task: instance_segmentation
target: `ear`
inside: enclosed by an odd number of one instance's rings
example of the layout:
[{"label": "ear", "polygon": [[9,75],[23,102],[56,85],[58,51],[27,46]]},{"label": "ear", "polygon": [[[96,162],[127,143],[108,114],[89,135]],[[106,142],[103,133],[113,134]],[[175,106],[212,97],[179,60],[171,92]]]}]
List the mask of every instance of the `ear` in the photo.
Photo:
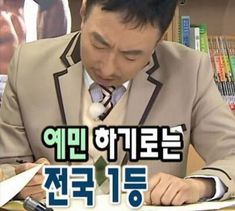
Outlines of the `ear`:
[{"label": "ear", "polygon": [[80,7],[80,11],[81,21],[82,19],[81,23],[83,23],[85,18],[86,12],[86,0],[82,0],[81,9]]},{"label": "ear", "polygon": [[154,53],[155,50],[160,42],[162,42],[165,38],[165,34],[164,34],[159,38],[158,39],[155,44],[155,46],[152,53]]}]

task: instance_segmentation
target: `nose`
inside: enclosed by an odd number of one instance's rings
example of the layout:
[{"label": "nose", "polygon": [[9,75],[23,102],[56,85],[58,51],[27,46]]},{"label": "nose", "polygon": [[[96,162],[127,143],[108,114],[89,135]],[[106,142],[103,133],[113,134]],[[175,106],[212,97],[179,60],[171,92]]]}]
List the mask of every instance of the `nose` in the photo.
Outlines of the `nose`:
[{"label": "nose", "polygon": [[115,75],[117,72],[117,67],[116,62],[117,64],[117,59],[115,55],[115,53],[110,53],[105,57],[103,58],[103,62],[101,70],[102,77],[109,79],[111,79],[113,75]]}]

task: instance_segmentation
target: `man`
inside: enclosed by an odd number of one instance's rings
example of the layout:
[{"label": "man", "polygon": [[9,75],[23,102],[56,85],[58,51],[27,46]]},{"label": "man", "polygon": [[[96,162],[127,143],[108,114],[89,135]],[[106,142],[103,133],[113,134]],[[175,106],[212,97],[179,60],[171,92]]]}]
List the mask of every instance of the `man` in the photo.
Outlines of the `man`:
[{"label": "man", "polygon": [[[86,125],[91,129],[98,125],[168,125],[172,127],[184,125],[184,137],[183,160],[179,162],[169,162],[165,163],[158,160],[141,161],[134,163],[129,161],[119,141],[117,165],[130,164],[147,165],[149,170],[149,189],[145,196],[145,201],[149,204],[180,205],[184,203],[193,203],[203,199],[226,199],[235,194],[234,156],[235,152],[235,120],[221,98],[214,83],[209,59],[203,54],[194,51],[175,43],[160,41],[174,14],[177,0],[128,0],[88,0],[82,4],[81,13],[82,18],[81,33],[76,33],[59,38],[42,41],[24,45],[17,49],[10,68],[9,79],[3,99],[3,104],[0,113],[0,147],[1,163],[11,163],[19,158],[32,162],[42,157],[47,158],[51,163],[55,163],[53,149],[46,148],[41,142],[41,134],[44,128],[49,125]],[[187,152],[191,142],[206,161],[208,166],[185,179]],[[91,117],[89,109],[104,91],[109,92],[111,87],[115,87],[111,100],[111,107],[105,109],[104,113]],[[92,144],[92,132],[89,136],[89,159],[87,163],[96,165],[102,159],[106,164],[110,163],[105,159],[105,153],[98,151]],[[23,198],[31,194],[32,187],[27,186],[19,196]],[[40,175],[34,182],[37,192],[42,180]],[[115,90],[121,90],[117,100],[113,97]],[[105,192],[106,181],[98,185]],[[93,88],[97,88],[97,95],[93,96]],[[19,167],[27,169],[24,163]],[[44,197],[43,192],[38,198]]]}]

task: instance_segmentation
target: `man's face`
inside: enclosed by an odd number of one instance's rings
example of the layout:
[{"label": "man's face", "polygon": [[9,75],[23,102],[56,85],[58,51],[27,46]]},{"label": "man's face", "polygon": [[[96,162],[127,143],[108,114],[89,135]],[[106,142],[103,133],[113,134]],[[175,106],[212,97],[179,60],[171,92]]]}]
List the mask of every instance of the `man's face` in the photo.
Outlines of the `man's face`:
[{"label": "man's face", "polygon": [[121,14],[112,12],[102,11],[100,6],[94,6],[91,11],[86,20],[82,22],[81,31],[81,58],[84,66],[92,79],[96,82],[104,86],[118,86],[129,80],[133,79],[137,73],[145,67],[150,60],[152,54],[160,35],[159,31],[151,25],[147,25],[141,28],[134,28],[134,24],[125,24],[121,22]]}]

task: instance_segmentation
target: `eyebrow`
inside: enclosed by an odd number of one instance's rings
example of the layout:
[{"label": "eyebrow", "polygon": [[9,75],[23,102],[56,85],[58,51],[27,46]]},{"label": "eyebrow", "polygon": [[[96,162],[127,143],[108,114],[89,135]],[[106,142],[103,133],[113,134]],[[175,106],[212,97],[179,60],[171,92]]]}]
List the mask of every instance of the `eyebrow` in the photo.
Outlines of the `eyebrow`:
[{"label": "eyebrow", "polygon": [[[93,37],[99,42],[107,47],[111,47],[110,48],[112,47],[111,44],[108,43],[103,36],[96,32],[92,32]],[[136,56],[141,55],[145,52],[143,50],[135,49],[133,50],[120,50],[121,53],[127,55],[131,55]]]},{"label": "eyebrow", "polygon": [[140,55],[144,53],[142,50],[122,50],[124,51],[119,51],[122,53],[126,55],[131,55],[136,56]]},{"label": "eyebrow", "polygon": [[99,42],[104,45],[108,47],[112,47],[111,46],[102,36],[101,34],[100,36],[100,34],[96,32],[92,32],[93,37]]}]

